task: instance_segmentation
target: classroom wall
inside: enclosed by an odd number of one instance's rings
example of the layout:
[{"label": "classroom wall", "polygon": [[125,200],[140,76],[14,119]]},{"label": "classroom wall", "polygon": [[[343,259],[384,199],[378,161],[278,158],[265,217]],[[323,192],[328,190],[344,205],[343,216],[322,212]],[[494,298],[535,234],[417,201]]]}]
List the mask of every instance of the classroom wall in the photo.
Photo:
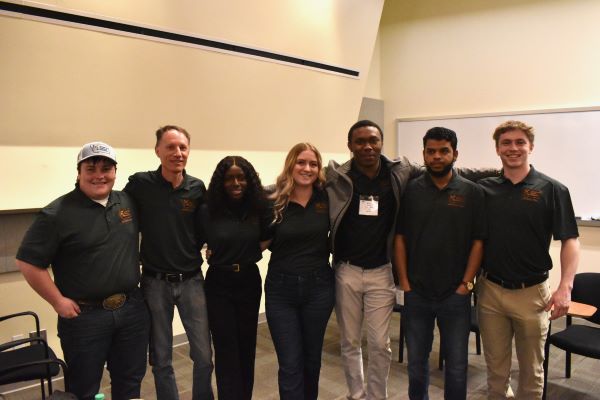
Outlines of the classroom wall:
[{"label": "classroom wall", "polygon": [[[459,0],[450,2],[442,0],[386,1],[380,27],[381,96],[385,105],[386,153],[396,157],[395,119],[404,118],[561,108],[598,106],[600,102],[600,31],[600,2],[592,0]],[[582,251],[580,271],[592,270],[600,271],[600,231],[596,228],[580,228]],[[554,242],[551,249],[555,265],[558,265],[559,246]],[[551,277],[553,287],[559,281],[559,269],[555,268]],[[499,165],[499,160],[492,159],[489,166]],[[370,82],[368,88],[377,84]]]},{"label": "classroom wall", "polygon": [[[163,124],[172,123],[186,127],[192,136],[188,173],[208,180],[218,160],[228,154],[241,154],[253,162],[265,183],[271,183],[280,170],[287,150],[298,141],[311,141],[321,149],[325,158],[347,159],[345,133],[358,115],[384,0],[264,0],[254,1],[236,0],[196,2],[163,0],[129,1],[67,0],[43,0],[38,2],[17,2],[101,17],[229,42],[357,70],[361,74],[354,78],[256,59],[4,15],[0,15],[0,130],[1,210],[39,208],[71,189],[75,179],[75,158],[79,147],[87,141],[102,140],[116,147],[119,163],[115,188],[122,188],[133,171],[155,169],[159,162],[154,153],[154,131]],[[19,273],[0,274],[0,290],[3,294],[0,315],[30,309],[40,313],[52,347],[59,348],[56,336],[56,313],[28,287]],[[12,335],[27,331],[26,324],[0,324],[0,343],[9,340]],[[176,320],[174,334],[183,333],[181,323]],[[264,277],[267,254],[260,266]]]}]

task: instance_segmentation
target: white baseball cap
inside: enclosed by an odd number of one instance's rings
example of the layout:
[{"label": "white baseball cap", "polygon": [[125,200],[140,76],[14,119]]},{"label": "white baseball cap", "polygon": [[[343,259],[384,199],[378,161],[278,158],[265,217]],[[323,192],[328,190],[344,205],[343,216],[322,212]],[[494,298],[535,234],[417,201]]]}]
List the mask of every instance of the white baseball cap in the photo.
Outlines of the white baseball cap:
[{"label": "white baseball cap", "polygon": [[79,152],[77,158],[77,164],[78,164],[87,159],[92,157],[99,156],[108,158],[117,163],[116,156],[114,149],[109,145],[105,143],[101,142],[92,142],[84,145]]}]

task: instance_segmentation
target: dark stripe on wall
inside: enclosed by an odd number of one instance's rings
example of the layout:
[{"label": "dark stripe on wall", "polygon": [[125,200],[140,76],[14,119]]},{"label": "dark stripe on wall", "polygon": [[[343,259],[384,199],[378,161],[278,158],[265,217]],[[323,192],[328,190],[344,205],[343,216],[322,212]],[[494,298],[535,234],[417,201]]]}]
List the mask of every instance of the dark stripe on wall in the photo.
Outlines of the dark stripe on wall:
[{"label": "dark stripe on wall", "polygon": [[359,77],[358,71],[276,53],[222,42],[155,29],[91,17],[57,11],[47,9],[0,1],[0,10],[54,20],[58,22],[67,22],[126,33],[167,40],[188,44],[203,46],[219,50],[227,51],[243,55],[248,55],[317,69],[328,72],[332,72],[352,77]]}]

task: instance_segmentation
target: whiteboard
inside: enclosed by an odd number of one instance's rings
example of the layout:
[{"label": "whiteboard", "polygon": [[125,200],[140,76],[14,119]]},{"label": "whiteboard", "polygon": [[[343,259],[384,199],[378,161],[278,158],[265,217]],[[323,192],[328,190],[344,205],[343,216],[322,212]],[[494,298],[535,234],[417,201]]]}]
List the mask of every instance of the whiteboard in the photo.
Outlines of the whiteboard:
[{"label": "whiteboard", "polygon": [[458,157],[456,166],[473,167],[501,167],[501,162],[495,151],[495,144],[492,138],[493,131],[501,123],[510,119],[520,120],[535,128],[534,149],[529,159],[536,169],[566,185],[570,191],[576,216],[586,219],[600,216],[600,108],[587,108],[517,112],[511,113],[436,117],[416,119],[397,119],[397,155],[407,157],[410,161],[422,163],[422,139],[428,129],[437,126],[442,126],[454,130],[458,137]]}]

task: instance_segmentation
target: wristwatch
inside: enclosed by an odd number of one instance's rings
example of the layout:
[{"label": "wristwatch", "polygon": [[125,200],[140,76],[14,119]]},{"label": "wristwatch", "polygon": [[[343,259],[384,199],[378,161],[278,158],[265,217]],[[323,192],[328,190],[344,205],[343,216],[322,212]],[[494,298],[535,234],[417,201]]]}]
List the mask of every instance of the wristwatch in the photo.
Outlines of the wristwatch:
[{"label": "wristwatch", "polygon": [[473,282],[469,281],[468,282],[464,281],[462,283],[465,288],[471,293],[474,287],[474,286]]}]

